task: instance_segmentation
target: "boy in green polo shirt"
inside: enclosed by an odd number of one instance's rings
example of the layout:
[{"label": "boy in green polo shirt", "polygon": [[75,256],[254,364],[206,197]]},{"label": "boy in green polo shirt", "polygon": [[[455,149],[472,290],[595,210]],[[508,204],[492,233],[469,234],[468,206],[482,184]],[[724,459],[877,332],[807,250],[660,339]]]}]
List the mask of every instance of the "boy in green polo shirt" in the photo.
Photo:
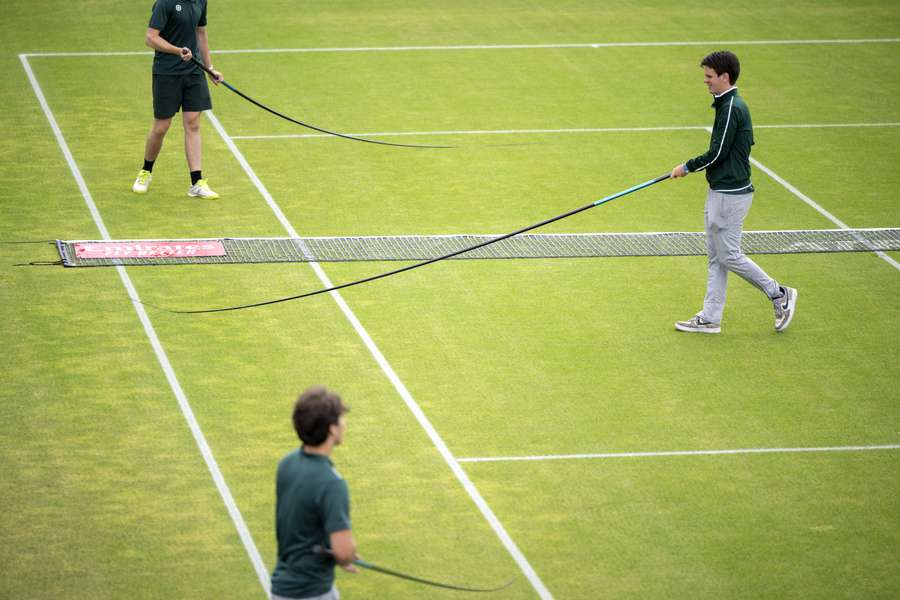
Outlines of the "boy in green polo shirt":
[{"label": "boy in green polo shirt", "polygon": [[340,445],[345,435],[347,409],[338,395],[318,385],[306,390],[297,400],[293,414],[294,427],[303,445],[285,456],[278,465],[276,485],[276,531],[278,551],[277,561],[271,580],[271,600],[301,599],[306,600],[339,600],[339,594],[334,585],[334,567],[336,563],[349,572],[357,572],[352,562],[357,557],[349,515],[349,490],[346,482],[334,468],[330,456],[335,446]]},{"label": "boy in green polo shirt", "polygon": [[215,74],[213,81],[216,85],[223,80],[222,74],[214,70],[211,63],[206,26],[207,0],[155,0],[145,39],[146,44],[155,49],[153,68],[153,93],[154,121],[145,144],[144,164],[132,187],[134,193],[145,194],[151,182],[153,165],[161,150],[164,138],[176,113],[182,109],[185,138],[185,150],[191,178],[188,196],[215,200],[219,195],[210,188],[206,179],[202,177],[201,154],[200,113],[212,107],[208,87],[202,70],[190,60],[197,55]]},{"label": "boy in green polo shirt", "polygon": [[741,239],[743,224],[752,203],[754,188],[750,179],[750,150],[754,143],[751,117],[748,106],[738,92],[736,85],[740,71],[739,59],[730,51],[718,51],[707,55],[701,62],[704,72],[704,82],[714,98],[715,119],[709,149],[703,154],[675,167],[670,174],[673,179],[704,170],[709,187],[704,214],[708,259],[707,290],[702,310],[689,319],[674,323],[677,330],[692,333],[719,333],[725,304],[728,273],[732,271],[762,291],[773,302],[775,331],[782,332],[790,325],[796,311],[797,290],[778,283],[741,251]]}]

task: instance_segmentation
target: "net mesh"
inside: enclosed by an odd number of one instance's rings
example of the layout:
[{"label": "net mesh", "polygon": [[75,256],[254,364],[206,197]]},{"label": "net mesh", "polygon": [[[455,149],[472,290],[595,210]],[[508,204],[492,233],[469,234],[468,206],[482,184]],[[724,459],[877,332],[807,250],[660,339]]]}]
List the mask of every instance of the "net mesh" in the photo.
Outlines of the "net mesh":
[{"label": "net mesh", "polygon": [[[159,251],[159,247],[170,248],[186,242],[174,240],[56,241],[62,264],[69,267],[132,265],[379,261],[421,261],[440,257],[503,236],[462,234],[458,235],[428,235],[281,238],[223,238],[188,242],[193,245],[206,241],[220,244],[225,251],[216,256],[181,255],[171,252]],[[456,259],[499,259],[706,255],[705,234],[700,232],[650,233],[522,234],[452,257]],[[895,251],[900,250],[900,228],[873,229],[791,230],[779,231],[744,231],[742,239],[742,250],[748,254],[772,254]],[[115,251],[109,250],[109,257],[81,257],[75,246],[87,244],[102,248],[115,244]]]}]

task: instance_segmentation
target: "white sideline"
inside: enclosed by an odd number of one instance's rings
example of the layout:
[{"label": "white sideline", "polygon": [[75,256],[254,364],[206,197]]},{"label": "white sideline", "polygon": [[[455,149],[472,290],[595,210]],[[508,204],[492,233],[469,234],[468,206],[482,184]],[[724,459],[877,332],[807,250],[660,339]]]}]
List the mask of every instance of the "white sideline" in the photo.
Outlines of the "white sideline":
[{"label": "white sideline", "polygon": [[459,458],[458,462],[500,462],[523,461],[564,460],[587,459],[604,459],[683,456],[707,456],[752,454],[818,452],[842,452],[888,450],[895,450],[900,449],[900,445],[869,445],[865,446],[804,447],[788,448],[756,448],[713,450],[643,452],[595,453],[556,455],[482,457]]},{"label": "white sideline", "polygon": [[[431,136],[452,135],[503,135],[526,134],[561,134],[584,133],[638,132],[709,130],[708,126],[699,125],[695,126],[622,127],[590,128],[532,129],[478,130],[443,130],[435,131],[391,132],[369,132],[344,134],[359,137]],[[896,127],[900,126],[900,122],[884,122],[882,123],[857,123],[754,125],[754,129],[833,128],[865,128]],[[232,139],[289,139],[334,138],[334,135],[317,133],[318,134],[284,134],[232,136]]]},{"label": "white sideline", "polygon": [[[704,46],[773,45],[810,45],[833,44],[845,45],[879,43],[899,43],[900,38],[864,38],[862,39],[808,39],[792,40],[670,41],[572,43],[540,44],[484,44],[462,45],[428,45],[406,46],[358,47],[242,49],[226,50],[213,50],[212,54],[304,53],[325,52],[392,52],[415,51],[439,51],[527,49],[582,48],[654,47]],[[145,51],[112,51],[108,52],[44,52],[24,53],[25,57],[121,56],[148,55],[153,53]]]},{"label": "white sideline", "polygon": [[[332,291],[330,294],[372,355],[377,363],[411,411],[453,473],[462,485],[502,543],[540,597],[545,600],[552,600],[551,594],[480,493],[462,468],[457,460],[364,327],[338,291]],[[291,238],[300,237],[279,206],[212,111],[204,111],[218,133]],[[318,263],[310,262],[311,267],[324,287],[332,287],[332,282]]]},{"label": "white sideline", "polygon": [[[253,539],[211,450],[154,328],[124,267],[118,265],[116,269],[129,296],[133,299],[132,304],[141,322],[157,358],[210,473],[263,587],[268,595],[269,589],[269,575]],[[57,122],[25,55],[20,55],[20,59],[39,103],[50,125],[55,137],[103,240],[111,240],[110,236]]]}]

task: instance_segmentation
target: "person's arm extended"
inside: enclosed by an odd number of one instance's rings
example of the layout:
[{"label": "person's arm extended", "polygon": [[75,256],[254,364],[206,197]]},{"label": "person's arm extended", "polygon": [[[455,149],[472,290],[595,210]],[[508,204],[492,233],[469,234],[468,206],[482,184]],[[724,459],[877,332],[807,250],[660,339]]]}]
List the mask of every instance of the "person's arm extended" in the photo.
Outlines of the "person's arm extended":
[{"label": "person's arm extended", "polygon": [[351,572],[357,572],[356,567],[351,563],[358,558],[356,551],[356,545],[350,529],[338,531],[330,534],[330,540],[331,552],[338,565],[345,570]]},{"label": "person's arm extended", "polygon": [[673,168],[670,177],[674,179],[685,176],[692,172],[704,170],[729,153],[736,135],[737,125],[733,110],[733,97],[726,111],[717,112],[709,148],[707,152]]},{"label": "person's arm extended", "polygon": [[684,166],[686,171],[691,172],[701,171],[713,165],[721,158],[728,155],[735,140],[737,128],[737,117],[734,108],[734,100],[732,96],[726,109],[717,112],[709,148],[707,152],[686,162]]},{"label": "person's arm extended", "polygon": [[[167,41],[160,36],[160,30],[150,27],[148,27],[145,37],[145,44],[155,50],[165,53],[173,54],[181,56],[183,60],[190,60],[191,54],[190,49],[177,47]],[[184,51],[187,50],[188,57],[184,59]]]},{"label": "person's arm extended", "polygon": [[216,75],[212,80],[216,85],[223,80],[222,74],[213,67],[210,54],[209,47],[207,30],[205,26],[197,27],[197,35],[198,49],[201,55],[203,62]]}]

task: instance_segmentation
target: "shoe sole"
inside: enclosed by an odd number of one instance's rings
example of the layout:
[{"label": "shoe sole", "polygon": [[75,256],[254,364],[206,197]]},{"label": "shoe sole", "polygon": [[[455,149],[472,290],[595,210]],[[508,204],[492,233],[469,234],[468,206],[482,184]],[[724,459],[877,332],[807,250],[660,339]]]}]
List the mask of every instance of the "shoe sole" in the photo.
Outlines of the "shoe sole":
[{"label": "shoe sole", "polygon": [[714,328],[694,328],[690,327],[682,326],[676,323],[675,326],[676,330],[691,333],[700,333],[715,334],[720,333],[721,329],[720,327]]},{"label": "shoe sole", "polygon": [[793,318],[795,313],[795,309],[799,293],[794,289],[792,297],[787,310],[788,312],[788,317],[784,324],[780,328],[776,328],[776,332],[781,332],[787,329],[791,322]]},{"label": "shoe sole", "polygon": [[217,194],[213,196],[206,196],[198,194],[194,194],[188,193],[187,196],[189,197],[207,199],[213,200],[218,198],[221,197]]},{"label": "shoe sole", "polygon": [[148,190],[142,190],[134,189],[133,187],[132,191],[137,194],[146,194]]}]

